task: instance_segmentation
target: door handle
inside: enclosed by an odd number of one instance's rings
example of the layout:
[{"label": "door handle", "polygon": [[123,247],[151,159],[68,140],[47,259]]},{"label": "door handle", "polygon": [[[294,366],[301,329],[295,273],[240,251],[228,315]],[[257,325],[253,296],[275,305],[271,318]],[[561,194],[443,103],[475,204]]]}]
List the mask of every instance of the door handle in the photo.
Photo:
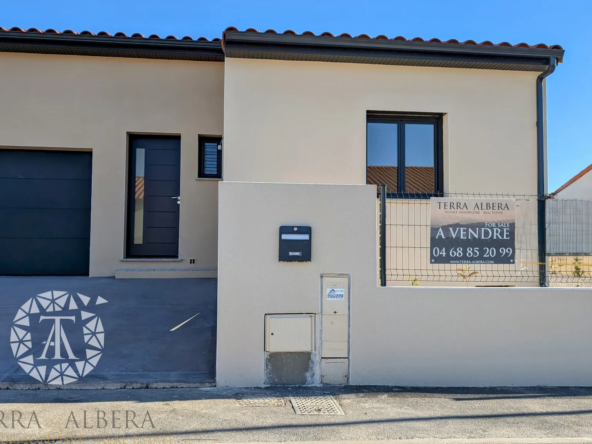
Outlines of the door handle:
[{"label": "door handle", "polygon": [[180,206],[181,200],[181,196],[175,196],[171,197],[173,199],[177,199],[177,204],[179,204]]}]

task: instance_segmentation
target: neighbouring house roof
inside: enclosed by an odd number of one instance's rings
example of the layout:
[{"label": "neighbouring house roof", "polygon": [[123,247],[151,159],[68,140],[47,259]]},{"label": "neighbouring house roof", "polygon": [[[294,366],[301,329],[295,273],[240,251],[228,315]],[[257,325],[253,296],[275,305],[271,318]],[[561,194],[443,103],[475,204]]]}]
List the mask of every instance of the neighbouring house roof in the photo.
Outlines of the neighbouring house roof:
[{"label": "neighbouring house roof", "polygon": [[[405,167],[405,184],[407,193],[432,193],[435,189],[435,173],[433,167]],[[387,185],[387,192],[395,192],[399,189],[397,184],[398,176],[398,167],[390,166],[369,166],[367,169],[367,184],[382,185]]]},{"label": "neighbouring house roof", "polygon": [[145,178],[143,177],[136,177],[135,180],[135,198],[138,199],[142,199],[144,198],[145,188]]},{"label": "neighbouring house roof", "polygon": [[556,195],[574,183],[587,174],[587,173],[592,171],[592,164],[591,164],[579,173],[577,174],[551,194],[552,196]]},{"label": "neighbouring house roof", "polygon": [[0,51],[11,52],[104,56],[209,61],[223,61],[225,57],[256,58],[288,60],[300,60],[398,65],[427,66],[535,71],[545,71],[553,58],[561,63],[564,53],[562,46],[541,44],[533,45],[522,43],[513,45],[507,42],[495,44],[489,41],[478,43],[472,40],[464,41],[414,38],[410,40],[400,36],[392,38],[381,35],[372,38],[365,34],[353,37],[349,34],[334,35],[327,32],[317,35],[308,31],[301,34],[288,30],[280,34],[274,30],[259,32],[252,27],[242,32],[232,26],[225,30],[221,39],[213,39],[184,37],[180,39],[173,36],[161,37],[154,34],[147,37],[138,33],[129,36],[121,32],[112,35],[103,31],[95,34],[89,31],[76,32],[69,30],[61,32],[51,29],[43,31],[35,28],[24,30],[16,27],[8,29],[0,27]]}]

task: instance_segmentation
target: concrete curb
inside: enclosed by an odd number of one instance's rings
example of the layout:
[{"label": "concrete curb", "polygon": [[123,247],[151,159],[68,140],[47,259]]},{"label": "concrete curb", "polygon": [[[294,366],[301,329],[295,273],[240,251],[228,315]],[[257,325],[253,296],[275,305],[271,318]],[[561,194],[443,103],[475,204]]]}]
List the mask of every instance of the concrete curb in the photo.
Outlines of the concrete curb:
[{"label": "concrete curb", "polygon": [[[333,443],[352,444],[369,444],[373,443],[390,444],[483,444],[581,444],[592,443],[592,438],[493,438],[471,439],[443,439],[432,438],[428,439],[414,439],[380,440],[348,441],[294,441],[294,443],[301,444],[321,444],[325,443],[329,444]],[[267,441],[263,442],[245,442],[241,443],[233,442],[232,444],[285,444],[285,442],[275,441]],[[219,443],[222,444],[230,444],[232,443]]]}]

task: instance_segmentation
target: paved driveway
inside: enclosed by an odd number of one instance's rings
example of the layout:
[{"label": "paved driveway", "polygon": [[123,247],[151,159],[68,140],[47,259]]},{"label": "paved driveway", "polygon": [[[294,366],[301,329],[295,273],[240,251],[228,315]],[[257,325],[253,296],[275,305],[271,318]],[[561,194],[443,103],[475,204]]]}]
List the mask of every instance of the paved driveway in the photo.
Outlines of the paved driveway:
[{"label": "paved driveway", "polygon": [[43,382],[55,386],[97,385],[101,387],[126,384],[142,386],[160,383],[202,384],[215,382],[216,318],[216,279],[129,279],[70,277],[1,277],[0,282],[0,387],[11,387],[17,384],[39,384]]}]

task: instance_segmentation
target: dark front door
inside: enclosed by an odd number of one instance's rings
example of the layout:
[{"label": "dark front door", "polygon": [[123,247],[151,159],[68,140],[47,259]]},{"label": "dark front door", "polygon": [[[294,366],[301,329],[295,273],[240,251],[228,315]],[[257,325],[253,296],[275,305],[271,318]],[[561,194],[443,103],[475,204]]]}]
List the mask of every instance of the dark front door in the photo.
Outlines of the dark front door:
[{"label": "dark front door", "polygon": [[91,202],[92,156],[90,152],[45,151],[37,150],[0,150],[0,275],[89,275]]},{"label": "dark front door", "polygon": [[180,137],[133,136],[130,140],[128,196],[127,257],[162,258],[178,258],[180,190]]}]

